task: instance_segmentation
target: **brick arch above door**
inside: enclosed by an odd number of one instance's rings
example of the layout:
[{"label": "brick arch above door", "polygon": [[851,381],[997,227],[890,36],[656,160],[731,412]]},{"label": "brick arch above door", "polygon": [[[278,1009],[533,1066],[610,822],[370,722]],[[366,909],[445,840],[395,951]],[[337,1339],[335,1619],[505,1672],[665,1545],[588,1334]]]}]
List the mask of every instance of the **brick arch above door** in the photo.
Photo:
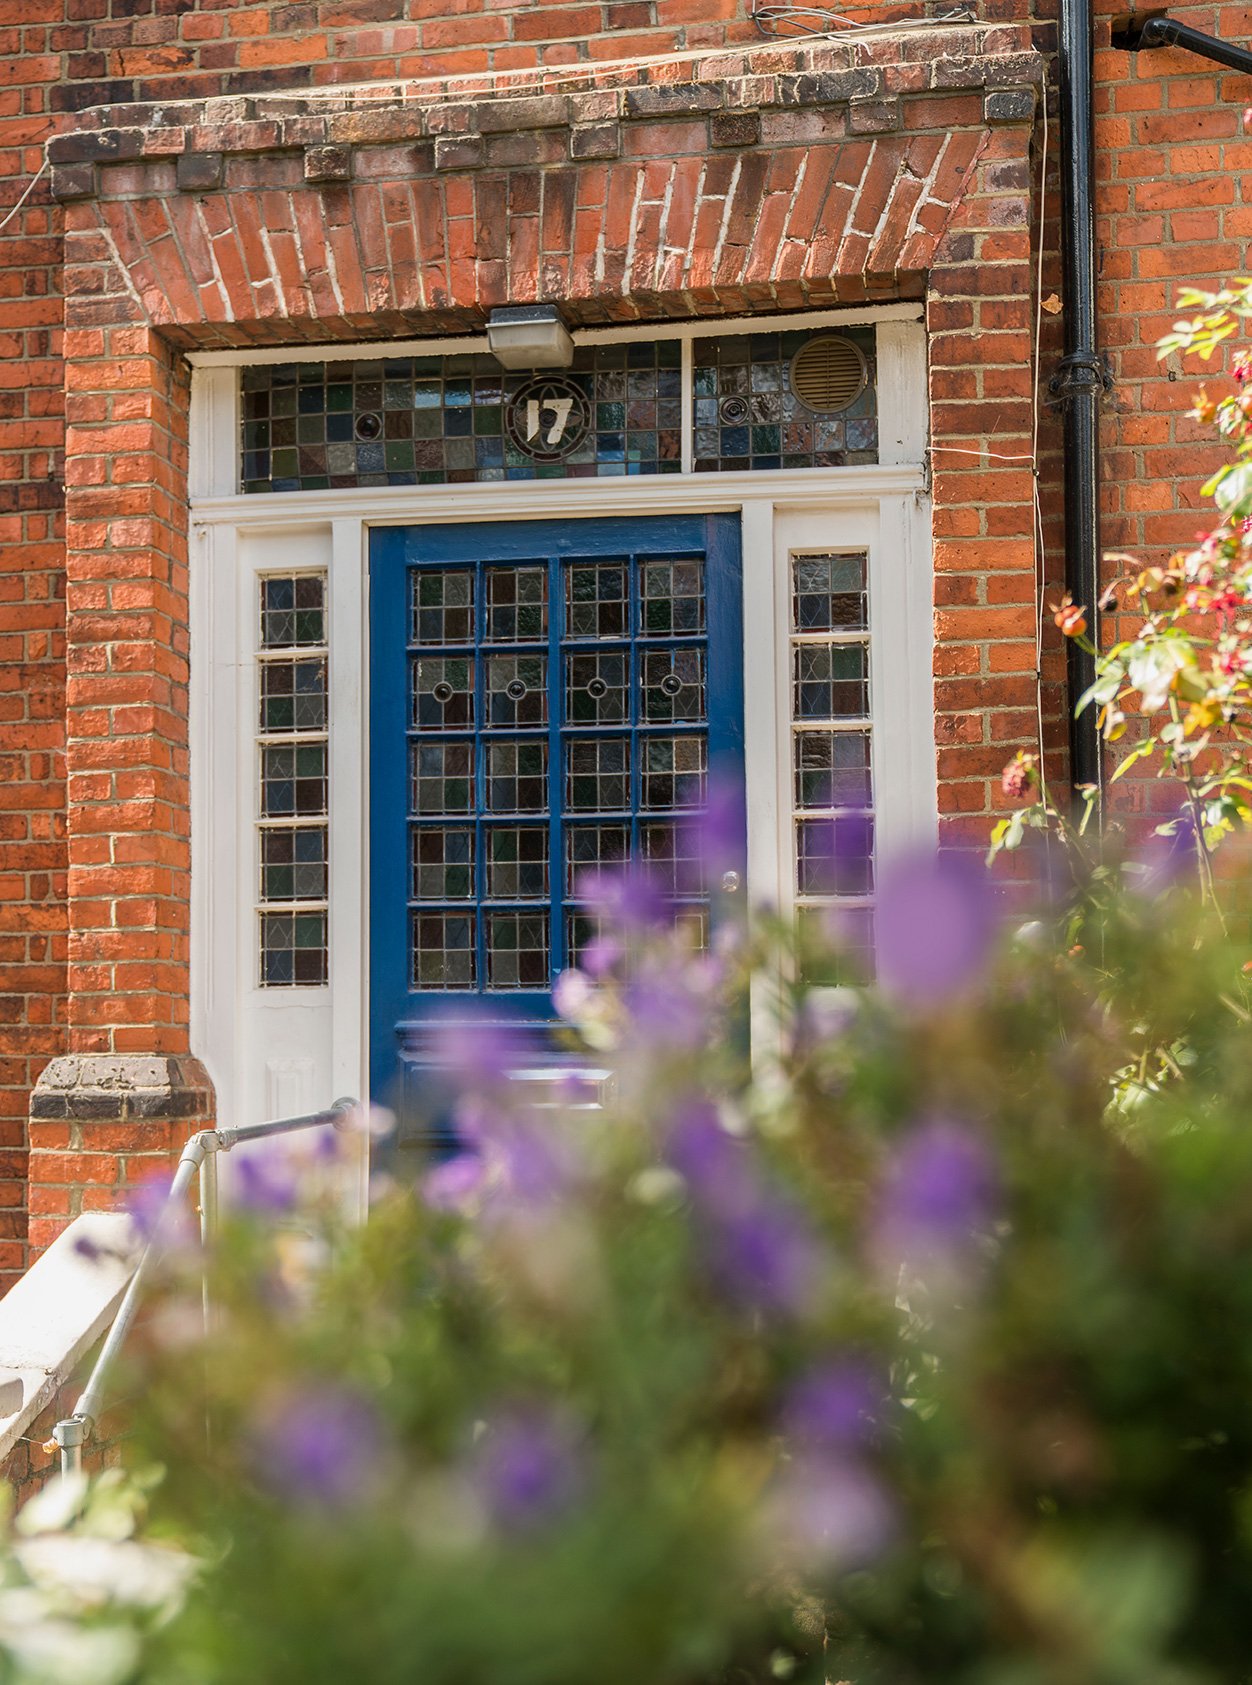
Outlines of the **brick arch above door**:
[{"label": "brick arch above door", "polygon": [[450,84],[423,85],[411,102],[385,103],[378,91],[102,109],[52,145],[55,193],[67,204],[67,325],[148,324],[187,349],[301,338],[359,338],[471,331],[498,303],[559,300],[574,324],[800,307],[922,294],[925,273],[953,257],[944,237],[965,222],[971,193],[1006,227],[1023,226],[1030,187],[1024,173],[1001,168],[1026,154],[1041,61],[1016,29],[983,27],[890,37],[851,47],[828,42],[722,56],[715,62],[640,67],[641,82],[564,91],[563,83],[519,93],[515,77],[467,94]]}]

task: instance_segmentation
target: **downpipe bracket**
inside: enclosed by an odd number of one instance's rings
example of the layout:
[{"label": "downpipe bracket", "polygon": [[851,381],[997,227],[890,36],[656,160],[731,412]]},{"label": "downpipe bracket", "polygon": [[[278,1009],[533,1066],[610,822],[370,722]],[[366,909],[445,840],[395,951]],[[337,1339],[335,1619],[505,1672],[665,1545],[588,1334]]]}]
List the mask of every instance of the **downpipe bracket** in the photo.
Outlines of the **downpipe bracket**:
[{"label": "downpipe bracket", "polygon": [[1079,350],[1062,357],[1048,383],[1049,396],[1060,406],[1075,398],[1093,393],[1103,395],[1113,388],[1113,379],[1104,359],[1095,351]]}]

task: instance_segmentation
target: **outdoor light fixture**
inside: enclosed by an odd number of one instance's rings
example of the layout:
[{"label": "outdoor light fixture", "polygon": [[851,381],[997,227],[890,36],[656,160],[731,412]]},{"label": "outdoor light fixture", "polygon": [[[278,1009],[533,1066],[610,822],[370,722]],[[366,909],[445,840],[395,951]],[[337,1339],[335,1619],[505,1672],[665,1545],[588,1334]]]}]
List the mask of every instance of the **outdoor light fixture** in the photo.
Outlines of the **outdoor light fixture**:
[{"label": "outdoor light fixture", "polygon": [[487,335],[490,349],[505,369],[529,369],[571,366],[574,350],[573,341],[554,304],[500,307],[492,310],[487,323]]}]

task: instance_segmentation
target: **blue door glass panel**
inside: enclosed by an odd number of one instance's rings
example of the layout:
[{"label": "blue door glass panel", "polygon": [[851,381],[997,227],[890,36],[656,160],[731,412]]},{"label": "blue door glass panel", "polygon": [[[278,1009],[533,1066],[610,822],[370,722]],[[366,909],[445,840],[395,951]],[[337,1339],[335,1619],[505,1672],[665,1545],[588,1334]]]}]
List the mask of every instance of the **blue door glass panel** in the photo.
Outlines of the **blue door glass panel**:
[{"label": "blue door glass panel", "polygon": [[380,528],[371,533],[371,1088],[382,1096],[429,1014],[488,1002],[541,1021],[552,1021],[551,984],[595,931],[579,893],[587,873],[640,859],[673,896],[676,919],[706,931],[715,888],[700,878],[695,835],[710,776],[741,784],[743,751],[742,606],[738,521],[720,515]]}]

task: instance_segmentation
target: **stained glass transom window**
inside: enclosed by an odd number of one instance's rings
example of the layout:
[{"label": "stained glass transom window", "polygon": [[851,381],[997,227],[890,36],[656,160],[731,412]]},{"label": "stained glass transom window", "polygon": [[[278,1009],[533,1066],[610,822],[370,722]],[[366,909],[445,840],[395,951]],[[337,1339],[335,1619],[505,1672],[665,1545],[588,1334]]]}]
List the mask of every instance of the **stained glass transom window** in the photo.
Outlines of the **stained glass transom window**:
[{"label": "stained glass transom window", "polygon": [[681,342],[675,340],[578,347],[571,370],[549,374],[506,373],[492,354],[261,365],[243,370],[243,489],[248,492],[673,473],[681,468],[682,416]]},{"label": "stained glass transom window", "polygon": [[[596,930],[584,903],[593,874],[639,858],[653,870],[694,941],[705,940],[708,891],[700,869],[694,815],[705,803],[708,754],[704,556],[626,557],[560,558],[514,567],[417,564],[410,571],[409,669],[414,705],[410,717],[410,985],[413,989],[543,993],[557,970],[575,962]],[[450,611],[462,636],[448,637]]]},{"label": "stained glass transom window", "polygon": [[796,353],[817,335],[801,330],[697,339],[694,343],[694,468],[698,471],[735,471],[847,466],[874,463],[879,458],[873,327],[854,327],[840,330],[865,356],[869,377],[865,388],[849,408],[828,414],[808,407],[792,389],[791,370]]},{"label": "stained glass transom window", "polygon": [[329,812],[327,634],[324,574],[264,576],[259,584],[259,712],[257,721],[259,768],[259,982],[266,988],[325,984],[328,973],[328,816]]},{"label": "stained glass transom window", "polygon": [[[241,487],[250,493],[673,473],[834,467],[877,462],[878,434],[874,327],[856,326],[837,330],[867,373],[866,383],[851,405],[823,411],[820,383],[795,381],[796,354],[831,338],[830,330],[795,329],[577,346],[570,370],[506,372],[488,352],[256,365],[242,370]],[[498,570],[487,588],[492,638],[536,635],[536,576]],[[664,635],[697,629],[684,622],[696,603],[677,580],[643,579],[639,593],[646,606],[641,631]],[[429,586],[448,595],[424,604],[431,643],[456,641],[464,614],[465,569]],[[612,612],[612,597],[586,596],[584,622]],[[653,619],[664,604],[669,626]],[[604,626],[577,635],[607,636]],[[595,576],[578,583],[591,592]]]},{"label": "stained glass transom window", "polygon": [[837,908],[836,939],[843,954],[866,961],[872,949],[872,896],[874,885],[874,829],[867,558],[864,552],[792,554],[790,561],[791,616],[792,759],[795,881],[801,954],[825,951],[829,932],[819,928]]}]

